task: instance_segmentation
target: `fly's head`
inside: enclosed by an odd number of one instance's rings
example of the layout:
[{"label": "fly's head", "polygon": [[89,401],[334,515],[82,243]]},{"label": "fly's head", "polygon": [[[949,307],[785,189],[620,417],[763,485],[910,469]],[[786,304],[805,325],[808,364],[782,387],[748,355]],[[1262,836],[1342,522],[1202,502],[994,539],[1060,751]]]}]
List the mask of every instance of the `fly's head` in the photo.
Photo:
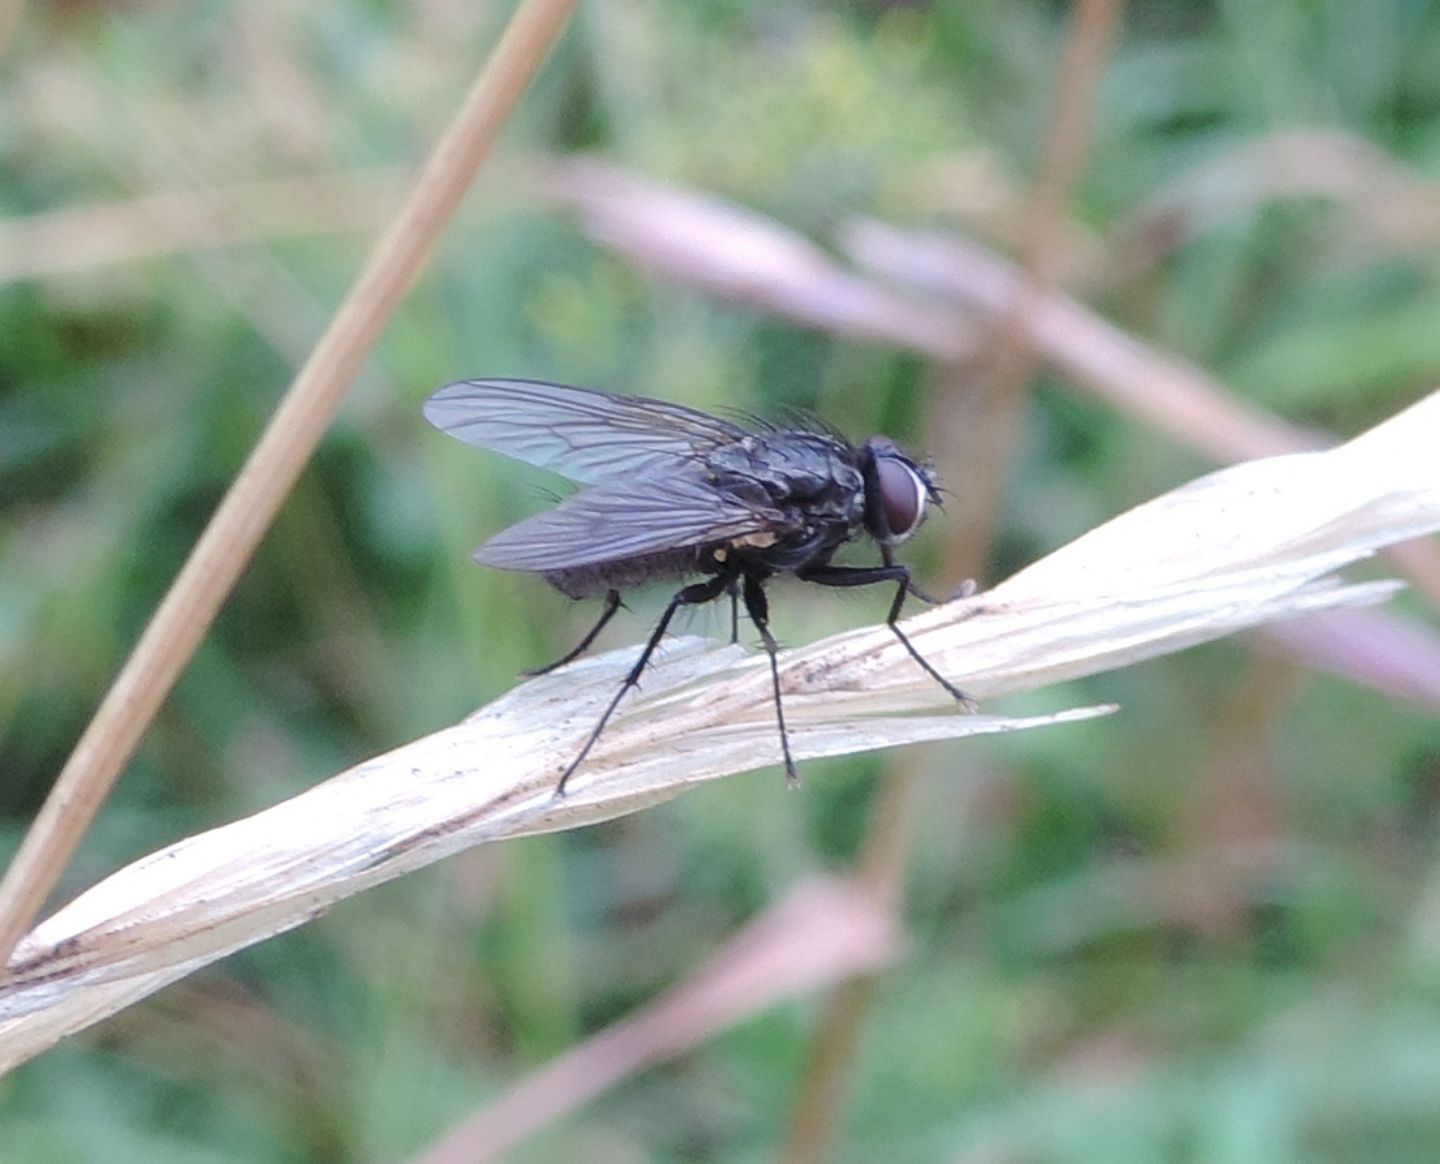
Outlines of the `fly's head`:
[{"label": "fly's head", "polygon": [[907,456],[887,437],[875,436],[868,439],[861,448],[861,466],[865,487],[865,526],[870,535],[884,546],[897,545],[912,536],[923,522],[928,503],[940,504],[935,477],[930,467]]}]

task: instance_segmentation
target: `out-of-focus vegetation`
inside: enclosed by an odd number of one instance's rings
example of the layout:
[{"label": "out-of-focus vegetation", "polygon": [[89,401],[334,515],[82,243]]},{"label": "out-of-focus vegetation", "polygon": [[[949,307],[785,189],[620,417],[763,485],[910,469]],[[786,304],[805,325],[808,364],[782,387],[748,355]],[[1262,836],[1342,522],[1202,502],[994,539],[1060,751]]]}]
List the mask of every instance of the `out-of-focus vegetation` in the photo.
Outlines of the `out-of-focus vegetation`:
[{"label": "out-of-focus vegetation", "polygon": [[[1118,700],[1119,717],[1042,733],[807,766],[798,796],[772,770],[726,781],[612,826],[476,851],[351,902],[315,924],[232,958],[62,1046],[0,1084],[0,1161],[401,1160],[540,1063],[686,977],[737,927],[811,871],[849,868],[869,829],[869,807],[897,761],[918,773],[901,961],[877,982],[836,1118],[836,1160],[1284,1161],[1431,1160],[1440,1137],[1440,870],[1437,712],[1324,676],[1255,639],[1214,645],[1057,692],[1051,705]],[[1025,186],[1041,166],[1069,9],[1043,2],[851,3],[587,2],[252,565],[85,844],[64,894],[169,841],[254,810],[367,756],[454,720],[568,647],[594,614],[544,587],[471,565],[470,548],[538,504],[554,482],[443,439],[418,418],[427,391],[466,374],[538,376],[768,414],[812,409],[857,437],[880,429],[915,447],[956,448],[937,418],[963,413],[967,369],[943,376],[915,353],[813,331],[638,271],[588,238],[544,194],[546,157],[576,151],[751,207],[829,247],[852,215],[978,234],[1002,250],[1024,237]],[[0,6],[0,855],[13,849],[104,689],[497,33],[507,7],[436,0],[422,4]],[[1099,96],[1094,136],[1063,235],[1065,285],[1138,337],[1208,368],[1234,391],[1300,424],[1348,435],[1389,414],[1440,378],[1440,6],[1394,0],[1348,3],[1145,0],[1130,5]],[[818,1000],[764,1013],[683,1058],[641,1074],[527,1144],[520,1160],[766,1160],[787,1126],[820,1015]],[[1023,410],[987,580],[1205,468],[1205,459],[1041,373]],[[882,616],[881,595],[816,596],[777,585],[774,626],[791,643]],[[934,590],[964,505],[966,462],[939,465],[958,502],[907,554]],[[1263,163],[1265,145],[1299,129],[1346,149],[1299,150],[1288,170]],[[638,639],[659,596],[646,595],[605,642]],[[690,629],[721,632],[725,616],[700,614]]]}]

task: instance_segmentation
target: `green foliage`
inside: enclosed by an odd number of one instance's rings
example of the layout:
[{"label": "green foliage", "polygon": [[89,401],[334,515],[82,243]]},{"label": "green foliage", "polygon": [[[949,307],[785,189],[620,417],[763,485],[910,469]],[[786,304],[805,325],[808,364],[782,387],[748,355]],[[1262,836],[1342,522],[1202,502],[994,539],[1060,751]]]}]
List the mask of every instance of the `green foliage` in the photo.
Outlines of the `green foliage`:
[{"label": "green foliage", "polygon": [[[811,407],[857,437],[878,428],[923,447],[933,374],[915,354],[817,334],[635,271],[534,195],[537,157],[574,148],[756,208],[832,247],[836,223],[853,214],[984,231],[991,221],[939,179],[961,159],[1020,191],[1041,162],[1068,7],[1031,0],[923,5],[611,1],[586,4],[103,815],[64,888],[67,897],[137,855],[275,801],[372,754],[453,721],[570,645],[592,616],[541,585],[475,568],[468,554],[488,533],[541,505],[554,481],[441,439],[419,419],[419,401],[444,380],[483,374],[547,377],[765,413]],[[1218,645],[1006,706],[1120,701],[1119,717],[1044,733],[914,751],[923,797],[906,894],[907,946],[880,983],[852,1065],[836,1160],[1410,1161],[1434,1156],[1440,1035],[1434,835],[1440,736],[1433,714],[1257,655],[1247,643]],[[0,206],[12,221],[71,206],[335,171],[375,208],[371,227],[201,244],[127,261],[76,257],[4,285],[0,308],[0,851],[7,854],[393,204],[380,170],[415,165],[496,36],[499,6],[370,5],[27,6],[0,79]],[[724,782],[622,823],[468,854],[354,901],[88,1032],[0,1083],[0,1160],[401,1160],[537,1065],[666,991],[805,874],[854,862],[887,759],[808,764],[797,796],[771,771]],[[1440,152],[1440,12],[1425,3],[1131,3],[1071,216],[1098,244],[1080,283],[1113,320],[1298,423],[1356,432],[1438,379],[1437,232],[1389,242],[1333,198],[1206,191],[1203,168],[1270,131],[1328,126],[1370,141],[1437,202],[1425,179]],[[768,1160],[787,1123],[819,1016],[814,1000],[779,1008],[628,1082],[514,1156],[518,1159]],[[1045,374],[1028,410],[987,581],[1203,468],[1203,461]],[[777,586],[774,625],[791,644],[882,616],[877,596],[803,597]],[[1145,206],[1178,184],[1183,206],[1174,243],[1131,269],[1116,257]],[[912,553],[933,587],[950,524],[931,521]],[[606,643],[637,638],[657,597],[639,595]],[[944,464],[947,486],[964,495],[968,466]],[[1257,723],[1240,693],[1267,700]]]}]

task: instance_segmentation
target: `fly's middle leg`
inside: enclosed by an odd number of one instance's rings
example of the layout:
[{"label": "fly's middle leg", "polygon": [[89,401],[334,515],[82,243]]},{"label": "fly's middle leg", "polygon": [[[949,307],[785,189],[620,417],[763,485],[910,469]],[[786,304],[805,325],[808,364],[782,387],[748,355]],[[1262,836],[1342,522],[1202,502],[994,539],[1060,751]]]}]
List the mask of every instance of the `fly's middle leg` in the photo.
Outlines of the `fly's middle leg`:
[{"label": "fly's middle leg", "polygon": [[743,589],[747,612],[760,634],[769,659],[772,676],[773,693],[787,784],[792,787],[799,786],[799,777],[790,749],[781,696],[777,662],[778,645],[768,625],[768,602],[761,580],[753,574],[745,574]]}]

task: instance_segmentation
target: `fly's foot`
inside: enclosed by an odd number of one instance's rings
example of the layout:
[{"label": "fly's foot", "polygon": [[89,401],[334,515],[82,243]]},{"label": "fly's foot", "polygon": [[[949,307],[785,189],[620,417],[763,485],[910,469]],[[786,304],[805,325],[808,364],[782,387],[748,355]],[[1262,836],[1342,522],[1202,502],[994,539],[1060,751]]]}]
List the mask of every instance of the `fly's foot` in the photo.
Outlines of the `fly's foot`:
[{"label": "fly's foot", "polygon": [[956,588],[945,601],[952,602],[972,597],[980,591],[979,583],[975,578],[963,579]]}]

